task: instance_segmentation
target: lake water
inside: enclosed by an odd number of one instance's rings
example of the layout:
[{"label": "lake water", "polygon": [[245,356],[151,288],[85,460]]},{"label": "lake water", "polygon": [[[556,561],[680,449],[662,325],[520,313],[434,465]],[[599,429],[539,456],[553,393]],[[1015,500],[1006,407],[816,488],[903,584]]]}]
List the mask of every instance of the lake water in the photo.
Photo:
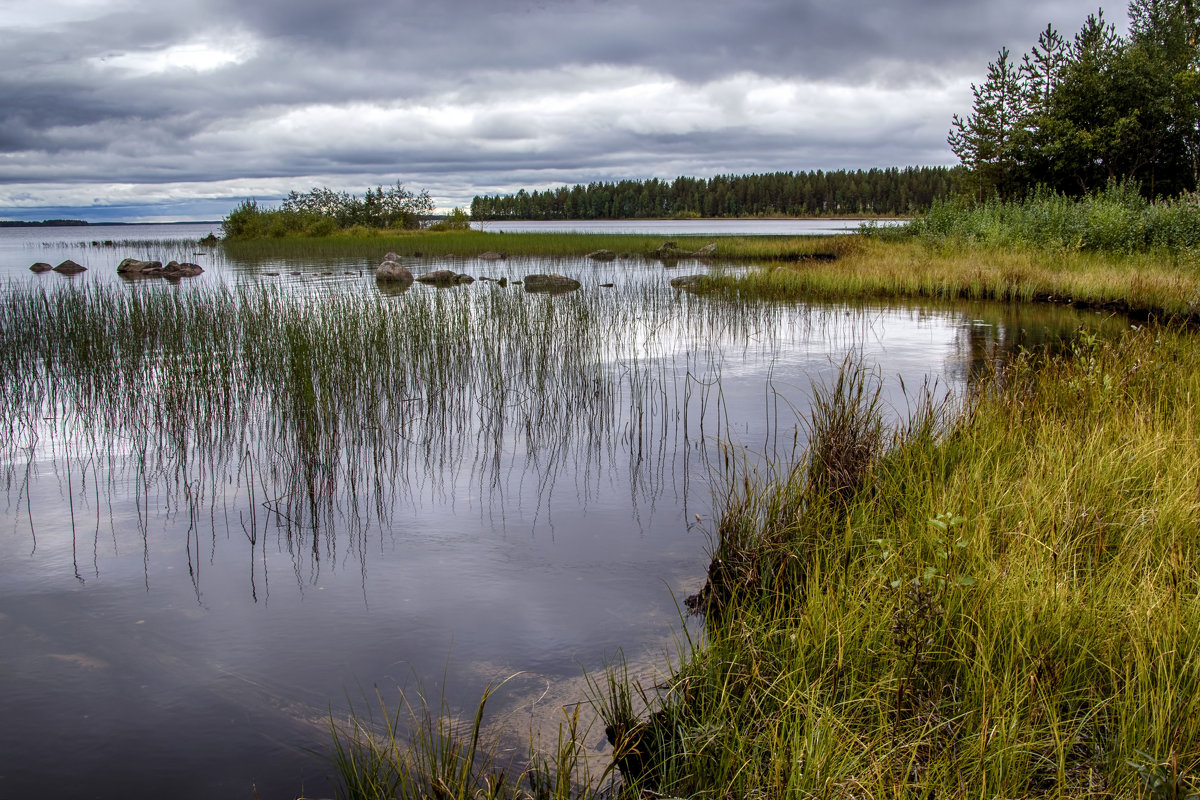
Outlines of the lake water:
[{"label": "lake water", "polygon": [[[1090,318],[1069,311],[982,306],[729,305],[670,289],[669,278],[702,265],[668,270],[656,262],[512,259],[496,263],[457,261],[453,269],[516,281],[533,272],[560,272],[582,280],[581,290],[562,296],[534,295],[486,281],[446,290],[383,291],[361,261],[243,264],[198,247],[205,275],[176,285],[158,281],[121,282],[111,272],[121,257],[156,253],[46,239],[47,229],[0,230],[3,298],[98,292],[108,298],[162,295],[181,299],[226,291],[232,303],[267,298],[283,322],[340,324],[338,308],[403,320],[430,313],[462,321],[443,383],[381,385],[352,326],[345,327],[348,386],[329,387],[336,444],[305,449],[291,399],[281,388],[238,389],[239,369],[227,373],[248,404],[244,409],[199,408],[147,442],[143,415],[179,398],[166,370],[144,388],[114,380],[47,398],[32,384],[5,398],[11,441],[0,450],[4,508],[0,523],[0,764],[0,796],[54,798],[330,797],[329,768],[317,755],[328,743],[328,717],[417,691],[468,714],[488,684],[511,678],[489,706],[489,718],[518,751],[532,728],[553,734],[560,708],[583,699],[582,672],[601,670],[620,650],[638,670],[661,670],[684,621],[677,606],[702,584],[726,452],[750,460],[790,453],[800,443],[813,385],[827,385],[849,354],[880,374],[889,415],[903,418],[913,388],[933,380],[940,390],[962,390],[985,362],[1066,334]],[[28,273],[28,263],[70,257],[90,268],[77,277]],[[496,308],[536,332],[543,318],[552,339],[520,339]],[[197,226],[161,238],[204,236],[212,226]],[[443,266],[433,259],[408,264],[417,273]],[[379,391],[381,410],[354,401]],[[586,744],[602,751],[603,732],[592,730]],[[311,509],[300,486],[319,485]],[[532,341],[549,360],[528,358]],[[121,238],[154,238],[123,228]]]}]

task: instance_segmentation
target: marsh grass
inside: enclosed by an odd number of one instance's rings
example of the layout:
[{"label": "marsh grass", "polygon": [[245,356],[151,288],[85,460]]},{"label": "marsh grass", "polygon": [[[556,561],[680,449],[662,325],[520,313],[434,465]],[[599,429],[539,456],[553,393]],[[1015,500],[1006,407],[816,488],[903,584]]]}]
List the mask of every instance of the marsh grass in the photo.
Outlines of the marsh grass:
[{"label": "marsh grass", "polygon": [[881,241],[875,238],[844,238],[838,260],[774,264],[737,274],[714,274],[709,289],[744,297],[812,301],[897,298],[944,300],[990,300],[1021,303],[1042,302],[1111,310],[1140,317],[1196,317],[1200,310],[1200,264],[1193,253],[1112,255],[1073,251],[1058,252],[961,245],[933,245],[920,241]]}]

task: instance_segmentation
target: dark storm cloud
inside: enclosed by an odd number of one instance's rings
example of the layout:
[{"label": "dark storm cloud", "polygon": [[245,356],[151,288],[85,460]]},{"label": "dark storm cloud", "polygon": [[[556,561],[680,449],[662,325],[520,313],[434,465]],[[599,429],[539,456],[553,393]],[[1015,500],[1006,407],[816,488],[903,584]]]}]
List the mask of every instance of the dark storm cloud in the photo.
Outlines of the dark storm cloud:
[{"label": "dark storm cloud", "polygon": [[267,191],[322,182],[353,187],[400,178],[429,188],[442,203],[465,202],[477,189],[592,178],[948,163],[945,135],[950,115],[970,102],[969,88],[1001,45],[1021,52],[1049,21],[1072,34],[1092,7],[1088,2],[886,2],[614,0],[440,3],[291,0],[189,0],[176,4],[45,0],[0,23],[0,207],[126,201],[131,192],[179,203],[181,192],[210,197],[242,197],[251,185]]}]

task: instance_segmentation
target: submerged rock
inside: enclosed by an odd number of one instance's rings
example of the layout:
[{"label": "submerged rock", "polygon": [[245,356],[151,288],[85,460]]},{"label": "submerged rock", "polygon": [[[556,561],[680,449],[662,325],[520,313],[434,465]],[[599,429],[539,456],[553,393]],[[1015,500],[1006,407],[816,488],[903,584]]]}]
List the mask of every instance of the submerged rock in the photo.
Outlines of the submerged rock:
[{"label": "submerged rock", "polygon": [[[409,269],[402,265],[394,258],[388,258],[378,266],[375,274],[377,281],[383,281],[410,284],[414,281],[414,277]],[[392,252],[387,256],[395,256]]]},{"label": "submerged rock", "polygon": [[162,262],[158,261],[145,261],[133,258],[126,258],[118,265],[116,271],[121,274],[157,274],[161,272],[163,267]]},{"label": "submerged rock", "polygon": [[710,276],[705,274],[697,274],[675,278],[670,281],[670,285],[675,288],[690,291],[701,291],[712,288],[712,280]]},{"label": "submerged rock", "polygon": [[694,257],[694,253],[678,247],[675,241],[666,241],[658,248],[653,252],[653,256],[661,260],[668,261]]},{"label": "submerged rock", "polygon": [[68,259],[53,267],[53,270],[62,274],[71,275],[86,271],[86,268],[70,259]]},{"label": "submerged rock", "polygon": [[524,277],[524,287],[527,292],[564,293],[579,289],[581,285],[579,281],[559,274],[532,274]]},{"label": "submerged rock", "polygon": [[52,270],[54,268],[49,263],[43,262],[36,262],[29,267],[30,270],[35,273],[41,273]]},{"label": "submerged rock", "polygon": [[446,286],[469,283],[473,283],[475,279],[472,276],[455,272],[447,269],[443,269],[425,273],[416,277],[416,281],[432,285],[442,286]]},{"label": "submerged rock", "polygon": [[598,261],[612,261],[616,259],[617,255],[614,251],[606,249],[601,249],[591,252],[586,255],[587,258]]},{"label": "submerged rock", "polygon": [[164,277],[171,278],[193,277],[203,273],[204,269],[195,263],[171,261],[162,269],[160,274]]}]

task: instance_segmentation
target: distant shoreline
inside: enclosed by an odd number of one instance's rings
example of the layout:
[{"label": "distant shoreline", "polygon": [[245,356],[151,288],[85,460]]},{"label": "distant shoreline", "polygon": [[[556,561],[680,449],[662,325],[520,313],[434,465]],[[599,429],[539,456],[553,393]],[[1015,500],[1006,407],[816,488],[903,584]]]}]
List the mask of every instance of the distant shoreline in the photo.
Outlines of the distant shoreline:
[{"label": "distant shoreline", "polygon": [[49,227],[98,227],[131,226],[182,225],[221,225],[220,221],[207,220],[163,222],[91,222],[83,220],[59,220],[25,221],[0,220],[0,228]]}]

